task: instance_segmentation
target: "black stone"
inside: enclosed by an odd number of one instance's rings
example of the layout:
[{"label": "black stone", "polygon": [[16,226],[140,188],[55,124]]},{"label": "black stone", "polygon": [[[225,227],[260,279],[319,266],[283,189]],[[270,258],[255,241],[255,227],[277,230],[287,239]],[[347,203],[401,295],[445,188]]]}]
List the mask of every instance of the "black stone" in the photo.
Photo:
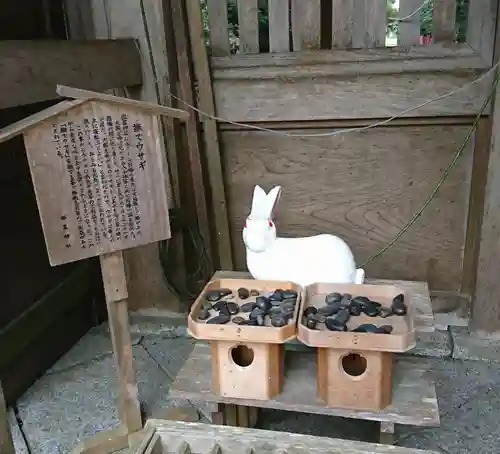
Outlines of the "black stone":
[{"label": "black stone", "polygon": [[240,311],[246,313],[250,312],[256,307],[254,302],[249,302],[240,306]]},{"label": "black stone", "polygon": [[392,315],[393,314],[391,309],[386,307],[383,307],[383,306],[379,308],[379,316],[382,318],[386,318]]},{"label": "black stone", "polygon": [[255,321],[256,321],[258,326],[264,326],[265,322],[265,316],[260,314],[255,317]]},{"label": "black stone", "polygon": [[340,324],[333,318],[335,317],[327,317],[325,321],[325,327],[331,331],[338,331],[342,332],[347,330],[347,328],[345,324]]},{"label": "black stone", "polygon": [[250,293],[248,289],[241,287],[243,288],[239,288],[237,292],[239,298],[242,299],[247,299],[250,295]]},{"label": "black stone", "polygon": [[331,317],[334,321],[335,320],[338,325],[346,325],[346,324],[350,318],[350,315],[348,310],[347,309],[343,309],[338,312],[338,313]]},{"label": "black stone", "polygon": [[371,303],[371,301],[369,298],[362,296],[357,296],[353,298],[352,297],[352,301],[354,301],[362,305],[366,305]]},{"label": "black stone", "polygon": [[207,320],[210,316],[209,311],[205,309],[202,308],[199,313],[198,315],[198,319],[201,320]]},{"label": "black stone", "polygon": [[309,306],[304,310],[303,315],[306,317],[310,315],[311,314],[316,314],[318,312],[317,308],[313,306]]},{"label": "black stone", "polygon": [[247,321],[246,325],[251,326],[258,326],[257,320],[255,319],[251,319],[247,320]]},{"label": "black stone", "polygon": [[265,312],[261,309],[256,307],[250,312],[249,317],[250,320],[256,320],[257,316],[264,316],[265,314]]},{"label": "black stone", "polygon": [[317,314],[312,314],[308,317],[312,319],[313,319],[318,323],[324,323],[326,319],[326,316],[322,314],[316,313]]},{"label": "black stone", "polygon": [[286,325],[287,323],[287,319],[284,317],[280,315],[276,315],[272,317],[271,318],[271,322],[272,326],[277,327],[282,327]]},{"label": "black stone", "polygon": [[250,290],[250,296],[259,296],[260,294],[261,293],[257,290],[255,289],[251,289],[253,290]]},{"label": "black stone", "polygon": [[352,316],[358,316],[362,313],[363,309],[363,306],[355,301],[351,301],[348,308],[349,312]]},{"label": "black stone", "polygon": [[286,298],[280,303],[285,304],[291,304],[295,306],[297,302],[297,299],[295,298]]},{"label": "black stone", "polygon": [[231,315],[231,313],[227,304],[227,302],[223,302],[225,303],[219,307],[219,313],[220,315],[229,316]]},{"label": "black stone", "polygon": [[328,304],[337,303],[341,301],[342,299],[342,295],[339,293],[336,292],[326,295],[325,299],[325,303]]},{"label": "black stone", "polygon": [[348,293],[344,293],[342,296],[342,299],[346,300],[350,300],[349,301],[352,299],[352,295]]},{"label": "black stone", "polygon": [[255,307],[256,307],[264,311],[265,314],[270,308],[271,306],[271,303],[269,299],[263,296],[260,296],[256,298]]},{"label": "black stone", "polygon": [[281,292],[283,299],[296,299],[297,297],[297,292],[293,290],[283,290]]},{"label": "black stone", "polygon": [[248,320],[242,317],[238,316],[236,317],[234,317],[231,321],[235,324],[239,325],[243,325],[247,324]]},{"label": "black stone", "polygon": [[390,334],[393,330],[393,326],[391,325],[383,325],[379,327],[378,328],[376,332],[379,333],[386,334]]},{"label": "black stone", "polygon": [[235,315],[239,313],[239,307],[236,303],[232,302],[227,302],[226,305],[230,315]]},{"label": "black stone", "polygon": [[270,300],[277,301],[281,301],[284,299],[283,294],[281,289],[276,289],[269,297]]},{"label": "black stone", "polygon": [[272,316],[278,314],[282,314],[282,311],[280,306],[272,306],[267,312],[268,315]]},{"label": "black stone", "polygon": [[207,292],[207,293],[205,297],[207,301],[214,302],[219,300],[223,297],[222,296],[219,290],[214,290]]},{"label": "black stone", "polygon": [[271,305],[274,307],[280,307],[281,305],[281,301],[275,300],[269,300]]},{"label": "black stone", "polygon": [[399,294],[393,298],[393,303],[404,303],[404,294]]},{"label": "black stone", "polygon": [[376,325],[370,324],[362,324],[351,331],[353,332],[372,333],[377,333],[378,331],[378,329]]},{"label": "black stone", "polygon": [[281,313],[286,316],[293,316],[294,312],[295,312],[295,308],[294,307],[286,306],[282,306],[281,308],[280,306]]},{"label": "black stone", "polygon": [[405,303],[404,302],[404,296],[405,295],[401,294],[396,296],[393,300],[391,307],[392,312],[396,315],[401,316],[402,316],[406,315],[407,311],[407,307]]},{"label": "black stone", "polygon": [[222,289],[218,289],[219,294],[223,297],[227,296],[232,295],[233,291],[231,289],[227,288],[220,288]]},{"label": "black stone", "polygon": [[318,309],[318,313],[327,316],[331,316],[339,312],[341,308],[339,303],[334,303],[336,304],[332,304],[324,306]]},{"label": "black stone", "polygon": [[379,313],[379,308],[371,303],[366,305],[362,308],[364,314],[371,317],[376,317]]},{"label": "black stone", "polygon": [[382,307],[382,304],[376,301],[372,300],[370,300],[370,304],[374,305],[379,308]]},{"label": "black stone", "polygon": [[221,301],[217,301],[213,306],[212,308],[217,311],[219,311],[226,306],[226,301],[222,300]]},{"label": "black stone", "polygon": [[219,315],[212,318],[205,323],[210,324],[227,324],[230,320],[230,316],[224,315]]},{"label": "black stone", "polygon": [[311,318],[307,318],[305,321],[304,325],[308,328],[311,329],[316,329],[317,323],[317,321]]}]

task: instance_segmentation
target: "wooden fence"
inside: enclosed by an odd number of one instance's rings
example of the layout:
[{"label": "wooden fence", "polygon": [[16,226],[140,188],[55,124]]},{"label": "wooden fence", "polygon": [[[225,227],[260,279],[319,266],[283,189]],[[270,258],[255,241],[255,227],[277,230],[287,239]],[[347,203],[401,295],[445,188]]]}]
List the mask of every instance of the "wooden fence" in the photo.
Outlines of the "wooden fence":
[{"label": "wooden fence", "polygon": [[[462,90],[492,66],[497,4],[494,0],[470,0],[467,8],[454,0],[432,1],[432,43],[421,46],[421,0],[400,0],[399,18],[399,33],[397,47],[384,46],[388,25],[387,0],[269,0],[207,1],[203,3],[209,46],[212,86],[201,90],[212,90],[216,114],[223,119],[275,129],[278,133],[253,130],[223,121],[218,121],[230,236],[236,268],[245,268],[245,250],[240,235],[249,208],[253,185],[259,183],[267,189],[279,183],[284,190],[277,216],[278,234],[290,237],[330,232],[347,239],[360,263],[390,241],[422,205],[462,143],[491,86],[491,74]],[[430,206],[400,241],[367,267],[368,276],[426,280],[432,289],[451,297],[449,310],[474,293],[487,166],[483,164],[488,154],[488,119],[481,121],[476,136]],[[395,115],[399,118],[376,128],[336,135],[332,134],[340,129],[367,125]],[[459,39],[457,15],[467,18],[465,39]],[[298,134],[318,137],[291,137]]]}]

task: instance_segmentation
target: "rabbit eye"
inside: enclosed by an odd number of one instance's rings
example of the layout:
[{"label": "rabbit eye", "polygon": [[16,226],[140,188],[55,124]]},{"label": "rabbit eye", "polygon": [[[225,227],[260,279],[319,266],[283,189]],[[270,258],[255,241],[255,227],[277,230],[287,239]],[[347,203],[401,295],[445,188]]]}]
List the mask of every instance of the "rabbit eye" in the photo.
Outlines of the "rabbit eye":
[{"label": "rabbit eye", "polygon": [[273,222],[271,221],[269,221],[269,227],[272,228],[273,226]]},{"label": "rabbit eye", "polygon": [[247,228],[247,224],[245,221],[244,228]]}]

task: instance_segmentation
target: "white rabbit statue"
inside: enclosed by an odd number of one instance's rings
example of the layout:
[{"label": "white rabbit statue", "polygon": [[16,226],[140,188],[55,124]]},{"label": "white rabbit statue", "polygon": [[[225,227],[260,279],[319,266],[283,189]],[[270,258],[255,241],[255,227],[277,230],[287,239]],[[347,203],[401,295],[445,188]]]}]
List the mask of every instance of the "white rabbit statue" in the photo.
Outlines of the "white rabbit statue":
[{"label": "white rabbit statue", "polygon": [[322,234],[309,237],[295,238],[281,238],[276,236],[276,228],[272,217],[281,193],[281,186],[276,186],[268,194],[257,184],[254,189],[251,213],[247,218],[243,231],[243,238],[246,248],[247,269],[256,280],[273,280],[290,281],[302,286],[306,286],[316,282],[331,283],[348,283],[363,284],[365,274],[363,269],[356,269],[354,258],[349,246],[340,238],[329,234]]}]

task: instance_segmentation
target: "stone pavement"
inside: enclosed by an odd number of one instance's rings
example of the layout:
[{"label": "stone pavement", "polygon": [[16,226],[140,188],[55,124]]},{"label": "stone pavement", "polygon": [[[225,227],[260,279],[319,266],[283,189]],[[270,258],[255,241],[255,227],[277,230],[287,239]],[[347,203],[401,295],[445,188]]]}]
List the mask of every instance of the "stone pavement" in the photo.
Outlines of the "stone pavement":
[{"label": "stone pavement", "polygon": [[[105,324],[93,329],[22,396],[10,413],[17,454],[61,454],[69,452],[75,443],[100,431],[117,427],[118,421],[115,405],[117,387],[111,345]],[[446,453],[473,453],[487,454],[500,452],[500,433],[497,422],[500,418],[500,362],[455,359],[450,356],[455,346],[447,332],[435,335],[433,341],[440,344],[435,350],[429,347],[429,339],[423,339],[417,352],[420,356],[428,354],[433,357],[421,357],[435,375],[441,418],[441,428],[400,428],[397,433],[398,445],[434,450]],[[133,336],[133,351],[141,401],[148,416],[157,414],[161,409],[179,405],[197,407],[197,403],[168,399],[169,387],[192,348],[194,342],[182,335],[182,329],[149,325],[137,328]],[[266,410],[261,413],[259,428],[369,441],[375,441],[377,430],[375,423],[331,417]],[[450,352],[442,345],[449,345]]]}]

